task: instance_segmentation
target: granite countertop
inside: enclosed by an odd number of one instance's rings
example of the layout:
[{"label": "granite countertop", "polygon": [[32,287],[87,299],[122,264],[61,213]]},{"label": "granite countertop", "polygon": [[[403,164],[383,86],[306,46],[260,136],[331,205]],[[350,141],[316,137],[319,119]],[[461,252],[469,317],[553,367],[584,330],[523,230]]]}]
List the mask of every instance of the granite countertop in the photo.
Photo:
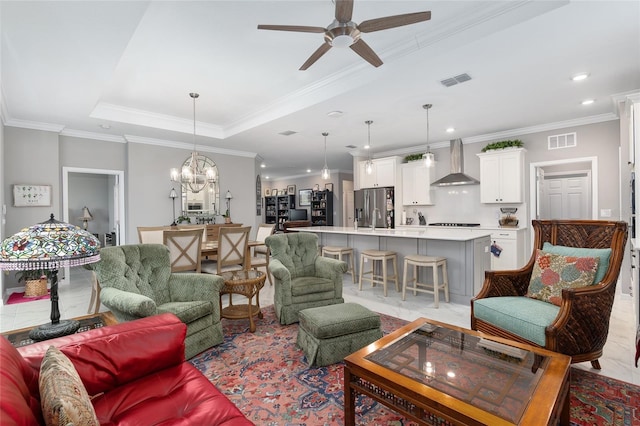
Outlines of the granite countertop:
[{"label": "granite countertop", "polygon": [[373,230],[370,228],[360,228],[356,230],[351,227],[323,226],[317,226],[313,227],[307,227],[293,228],[290,230],[307,232],[343,234],[365,236],[390,237],[443,240],[456,241],[466,241],[492,235],[489,230],[474,228],[429,227],[424,226],[418,227],[389,229],[381,228],[377,228]]},{"label": "granite countertop", "polygon": [[449,227],[439,226],[417,225],[398,225],[396,229],[403,229],[407,228],[412,229],[424,229],[428,228],[443,229],[443,228],[450,229],[464,229],[487,230],[520,230],[527,229],[527,226],[509,227],[502,227],[498,225],[481,225],[477,227]]}]

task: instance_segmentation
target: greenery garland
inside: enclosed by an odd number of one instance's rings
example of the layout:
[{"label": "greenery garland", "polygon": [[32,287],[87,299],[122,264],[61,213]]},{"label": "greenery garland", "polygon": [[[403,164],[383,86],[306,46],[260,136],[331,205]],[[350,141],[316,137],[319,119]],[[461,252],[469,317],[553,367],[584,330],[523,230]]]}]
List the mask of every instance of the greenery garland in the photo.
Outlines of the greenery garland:
[{"label": "greenery garland", "polygon": [[524,146],[524,144],[521,140],[515,139],[517,140],[507,140],[491,143],[485,146],[482,150],[483,153],[489,150],[494,150],[507,148],[512,147],[517,147],[519,148]]}]

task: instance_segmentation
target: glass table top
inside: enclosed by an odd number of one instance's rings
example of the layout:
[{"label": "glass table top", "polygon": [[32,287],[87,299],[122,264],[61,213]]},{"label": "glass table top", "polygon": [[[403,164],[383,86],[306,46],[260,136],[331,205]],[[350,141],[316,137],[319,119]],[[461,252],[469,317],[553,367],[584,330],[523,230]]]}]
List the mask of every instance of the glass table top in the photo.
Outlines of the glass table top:
[{"label": "glass table top", "polygon": [[548,357],[540,356],[541,361],[535,373],[531,372],[535,356],[533,352],[506,345],[459,331],[427,323],[364,357],[374,363],[495,415],[513,423],[518,423],[528,404],[549,362]]}]

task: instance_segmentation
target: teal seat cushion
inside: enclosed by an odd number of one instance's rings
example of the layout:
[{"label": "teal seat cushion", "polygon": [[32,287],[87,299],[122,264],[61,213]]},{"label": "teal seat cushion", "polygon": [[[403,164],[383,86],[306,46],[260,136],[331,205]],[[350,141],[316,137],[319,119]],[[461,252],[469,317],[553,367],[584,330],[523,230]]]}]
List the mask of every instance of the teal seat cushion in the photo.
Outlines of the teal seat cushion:
[{"label": "teal seat cushion", "polygon": [[595,257],[599,258],[599,262],[594,279],[594,283],[598,283],[602,280],[608,269],[611,252],[611,248],[601,249],[585,248],[573,247],[554,245],[546,241],[543,245],[542,250],[546,252],[559,255],[581,257]]},{"label": "teal seat cushion", "polygon": [[473,313],[475,317],[517,335],[544,348],[546,341],[545,328],[553,322],[558,314],[560,307],[546,302],[526,297],[508,296],[510,297],[494,297],[481,299],[473,301]]}]

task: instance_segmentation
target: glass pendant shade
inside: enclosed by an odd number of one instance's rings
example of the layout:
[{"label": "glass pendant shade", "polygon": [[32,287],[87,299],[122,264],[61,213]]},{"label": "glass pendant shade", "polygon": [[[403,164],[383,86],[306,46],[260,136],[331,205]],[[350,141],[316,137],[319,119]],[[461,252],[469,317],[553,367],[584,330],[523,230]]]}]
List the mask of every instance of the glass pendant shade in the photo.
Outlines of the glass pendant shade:
[{"label": "glass pendant shade", "polygon": [[435,155],[430,151],[429,142],[429,129],[430,131],[429,122],[429,111],[433,104],[426,104],[422,106],[426,111],[427,120],[426,121],[426,130],[427,152],[423,155],[423,159],[426,167],[433,167],[435,164]]},{"label": "glass pendant shade", "polygon": [[371,175],[373,172],[373,166],[371,150],[371,146],[370,127],[373,122],[372,120],[368,120],[364,122],[366,123],[368,127],[368,134],[367,145],[365,145],[365,149],[369,149],[369,157],[366,163],[365,164],[365,170],[366,174]]},{"label": "glass pendant shade", "polygon": [[326,139],[329,134],[326,132],[321,133],[324,137],[324,167],[322,168],[321,175],[322,180],[326,180],[330,179],[330,171],[327,164],[326,151]]}]

